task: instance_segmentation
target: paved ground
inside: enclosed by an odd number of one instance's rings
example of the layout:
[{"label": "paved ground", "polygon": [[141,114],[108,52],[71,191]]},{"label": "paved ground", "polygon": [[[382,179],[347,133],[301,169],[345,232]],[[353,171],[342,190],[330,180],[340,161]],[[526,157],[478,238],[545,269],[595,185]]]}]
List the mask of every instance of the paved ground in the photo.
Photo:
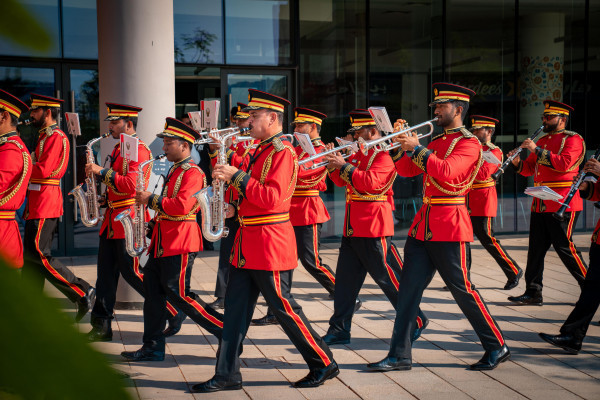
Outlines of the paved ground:
[{"label": "paved ground", "polygon": [[[444,285],[437,274],[424,296],[421,307],[432,321],[415,346],[413,370],[381,374],[365,372],[365,364],[383,358],[387,351],[395,314],[386,298],[369,277],[361,292],[363,306],[354,317],[351,344],[332,348],[341,370],[340,376],[319,388],[298,390],[291,387],[290,383],[303,377],[308,369],[279,326],[251,327],[244,343],[243,368],[244,387],[242,391],[224,392],[209,395],[189,394],[189,385],[212,378],[217,340],[187,318],[180,334],[168,340],[165,362],[127,363],[118,356],[122,350],[135,350],[141,346],[143,319],[141,311],[120,311],[116,313],[114,342],[94,345],[108,356],[116,368],[131,376],[126,382],[133,397],[144,399],[242,398],[265,399],[409,398],[428,399],[452,398],[537,399],[600,399],[600,312],[596,316],[584,343],[583,351],[577,356],[567,354],[538,339],[537,332],[556,333],[573,306],[579,294],[579,289],[554,252],[547,253],[545,275],[544,306],[513,306],[505,298],[511,294],[522,294],[525,283],[509,292],[501,290],[505,282],[504,274],[477,242],[473,247],[472,278],[501,327],[512,352],[512,359],[491,372],[475,372],[467,369],[468,365],[478,360],[484,352],[470,327],[448,292],[441,290]],[[293,292],[318,333],[325,334],[332,311],[333,303],[322,288],[300,267],[295,271]],[[218,256],[216,252],[206,252],[196,259],[191,287],[207,301],[212,301]],[[513,257],[524,267],[528,242],[523,236],[504,236],[500,239]],[[95,281],[94,258],[66,259],[76,265],[76,273],[91,282]],[[325,262],[335,268],[338,252],[336,244],[328,244],[322,251]],[[587,261],[590,234],[575,235],[575,240]],[[254,316],[261,317],[267,309],[260,301]],[[80,325],[82,331],[89,331],[89,316]],[[396,240],[400,249],[404,244]]]}]

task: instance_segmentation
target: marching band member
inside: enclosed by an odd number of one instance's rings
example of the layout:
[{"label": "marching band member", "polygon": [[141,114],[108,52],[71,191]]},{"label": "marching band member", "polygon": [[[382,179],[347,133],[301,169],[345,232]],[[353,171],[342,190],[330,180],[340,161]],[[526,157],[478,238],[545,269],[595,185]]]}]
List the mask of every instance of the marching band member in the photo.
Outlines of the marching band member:
[{"label": "marching band member", "polygon": [[63,215],[63,200],[60,182],[66,171],[69,163],[70,145],[66,134],[58,127],[57,122],[63,100],[36,94],[31,94],[30,118],[33,126],[39,129],[39,135],[34,153],[32,157],[33,165],[27,198],[28,200],[24,216],[26,220],[24,244],[26,262],[23,269],[23,277],[28,279],[41,291],[44,285],[44,277],[77,306],[76,321],[80,321],[92,306],[95,296],[95,289],[86,281],[76,276],[58,260],[51,255],[52,238],[57,227],[59,217]]},{"label": "marching band member", "polygon": [[[325,156],[328,166],[330,177],[335,184],[346,188],[346,203],[344,231],[337,264],[334,303],[334,313],[330,319],[328,332],[323,338],[328,345],[349,343],[352,318],[356,305],[357,298],[367,273],[373,278],[393,305],[397,303],[399,278],[401,274],[400,265],[387,262],[392,237],[394,233],[392,210],[393,198],[392,185],[396,175],[392,159],[387,152],[371,148],[365,156],[360,150],[346,160],[341,155],[332,154]],[[361,138],[367,141],[381,137],[374,121],[368,111],[359,109],[350,112],[351,130],[356,138]],[[422,330],[428,322],[424,315],[420,314],[415,327],[414,340],[420,336]]]},{"label": "marching band member", "polygon": [[[561,327],[559,335],[553,335],[542,333],[538,334],[543,340],[572,354],[576,354],[581,350],[582,342],[585,337],[590,324],[600,304],[600,218],[597,223],[591,238],[591,244],[589,254],[589,268],[582,286],[582,290],[579,298],[574,308]],[[593,183],[584,181],[579,188],[582,197],[591,201],[600,201],[600,182]],[[600,177],[600,162],[594,159],[590,159],[584,166],[582,173],[591,173]]]},{"label": "marching band member", "polygon": [[24,112],[28,111],[29,107],[17,98],[7,92],[0,90],[0,191],[1,195],[0,202],[0,257],[12,268],[21,268],[23,264],[23,245],[16,217],[16,212],[24,202],[28,184],[32,171],[32,165],[31,158],[25,145],[16,131],[19,117]]},{"label": "marching band member", "polygon": [[[552,214],[562,206],[557,202],[533,198],[531,210],[528,253],[525,273],[526,289],[522,296],[512,296],[507,299],[519,304],[543,305],[542,291],[543,285],[544,258],[551,244],[563,263],[581,286],[587,273],[587,266],[572,240],[572,233],[583,205],[580,195],[576,193],[567,209],[565,221],[558,221]],[[544,136],[536,142],[527,138],[520,147],[532,152],[523,162],[518,156],[512,162],[518,173],[524,176],[533,176],[535,186],[546,186],[563,196],[568,193],[573,179],[578,173],[578,167],[585,156],[585,146],[583,138],[579,134],[565,129],[570,113],[574,110],[571,106],[547,99],[544,103],[545,108],[542,116]],[[513,150],[509,156],[517,151]]]},{"label": "marching band member", "polygon": [[339,370],[328,347],[310,325],[300,308],[290,296],[289,275],[298,264],[293,229],[289,219],[291,198],[294,191],[298,169],[296,153],[291,145],[282,139],[283,112],[289,103],[286,99],[250,88],[248,109],[250,116],[251,136],[262,141],[253,152],[249,164],[242,169],[229,165],[216,165],[212,178],[230,182],[240,195],[240,202],[237,208],[240,227],[235,238],[232,256],[232,265],[225,297],[225,315],[223,337],[218,351],[214,378],[193,386],[191,392],[214,392],[224,390],[238,390],[242,388],[239,356],[243,340],[248,330],[259,293],[263,295],[285,332],[308,364],[310,371],[306,377],[294,383],[294,387],[315,387],[338,375]]},{"label": "marching band member", "polygon": [[199,208],[194,196],[204,185],[205,177],[200,168],[192,162],[190,154],[192,145],[199,135],[194,129],[173,118],[167,118],[164,131],[156,136],[163,139],[163,150],[168,160],[174,163],[167,175],[161,196],[147,191],[137,191],[135,198],[138,204],[146,205],[156,211],[156,215],[151,224],[152,235],[149,250],[149,258],[144,268],[144,327],[143,346],[139,350],[121,352],[122,356],[132,361],[164,361],[165,349],[164,321],[167,315],[167,299],[176,307],[209,332],[220,338],[223,326],[221,314],[215,311],[189,289],[193,263],[197,252],[202,250],[201,232],[195,218]]},{"label": "marching band member", "polygon": [[[130,210],[133,218],[137,177],[140,164],[152,158],[151,151],[143,141],[139,138],[137,162],[122,157],[120,142],[115,145],[111,154],[109,168],[104,168],[94,163],[86,164],[86,175],[93,173],[100,176],[106,187],[106,210],[99,234],[100,238],[98,254],[96,292],[96,299],[91,315],[92,330],[87,334],[90,341],[112,341],[111,321],[113,317],[119,274],[143,297],[143,274],[138,257],[133,257],[126,252],[125,232],[121,223],[114,220],[117,215],[126,210]],[[121,134],[137,137],[136,130],[139,114],[142,109],[136,106],[107,103],[108,115],[105,121],[109,121],[109,132],[114,139],[119,139]],[[169,329],[178,331],[183,320],[180,313],[180,317],[169,319],[178,321]],[[151,165],[147,165],[144,174],[146,188],[151,172]],[[169,303],[168,308],[172,316],[177,315],[177,311]],[[148,212],[145,220],[149,220]]]},{"label": "marching band member", "polygon": [[[490,176],[498,169],[498,165],[484,161],[478,172],[467,198],[467,202],[474,234],[488,252],[496,261],[508,279],[503,290],[510,290],[517,286],[523,272],[516,262],[509,255],[496,238],[492,227],[493,221],[497,213],[497,202],[496,181]],[[479,140],[483,147],[484,152],[489,151],[502,161],[502,150],[491,142],[498,120],[490,117],[475,115],[471,117],[471,131]]]},{"label": "marching band member", "polygon": [[498,326],[489,312],[484,301],[470,280],[470,243],[473,239],[473,230],[465,203],[465,196],[476,176],[482,161],[481,144],[463,125],[470,99],[475,94],[472,90],[456,85],[437,82],[434,87],[434,114],[438,119],[436,124],[445,130],[433,138],[427,147],[421,145],[416,134],[405,135],[397,138],[403,149],[394,156],[397,170],[400,175],[409,177],[423,174],[424,192],[423,204],[410,228],[404,251],[404,267],[401,275],[395,323],[388,356],[379,362],[368,364],[368,368],[375,371],[408,370],[412,368],[412,351],[411,336],[414,329],[414,322],[423,293],[437,271],[445,282],[457,303],[475,330],[485,350],[484,356],[478,363],[471,365],[471,370],[493,370],[498,364],[510,358],[510,353]]},{"label": "marching band member", "polygon": [[[310,165],[304,165],[299,167],[295,191],[291,199],[290,214],[290,220],[294,229],[298,254],[301,263],[310,274],[327,290],[331,298],[333,298],[335,283],[335,274],[328,265],[323,264],[319,252],[320,235],[322,224],[331,218],[318,192],[327,190],[326,177],[327,171],[325,166],[314,169],[309,169]],[[294,109],[295,117],[293,124],[296,132],[308,134],[317,153],[325,150],[325,146],[319,138],[322,122],[326,115],[314,110],[299,107]],[[264,317],[252,320],[252,325],[261,325],[276,324],[277,320],[270,309]],[[296,146],[295,150],[299,161],[309,156],[300,146]]]}]

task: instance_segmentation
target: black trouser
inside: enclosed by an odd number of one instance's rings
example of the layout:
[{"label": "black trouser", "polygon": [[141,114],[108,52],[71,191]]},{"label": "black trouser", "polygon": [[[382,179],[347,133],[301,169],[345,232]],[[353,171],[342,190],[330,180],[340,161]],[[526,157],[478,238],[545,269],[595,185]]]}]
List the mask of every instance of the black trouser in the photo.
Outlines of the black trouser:
[{"label": "black trouser", "polygon": [[[393,306],[397,305],[398,295],[398,284],[402,266],[400,263],[387,262],[391,241],[389,237],[370,238],[360,237],[343,237],[339,254],[336,272],[336,278],[334,304],[334,314],[330,319],[328,333],[345,335],[350,336],[351,324],[357,297],[365,279],[367,272],[380,287]],[[419,309],[419,320],[415,324],[421,324],[427,319]],[[413,322],[418,318],[415,314]]]},{"label": "black trouser", "polygon": [[26,221],[24,236],[24,266],[22,272],[23,277],[30,280],[34,286],[41,291],[44,286],[44,277],[60,291],[72,302],[82,301],[90,288],[90,284],[84,280],[76,276],[58,260],[51,255],[51,251],[52,239],[58,223],[58,218],[52,218],[48,219],[31,219]]},{"label": "black trouser", "polygon": [[231,267],[230,258],[235,240],[236,234],[239,228],[239,223],[236,218],[227,218],[225,221],[225,225],[229,230],[229,234],[220,240],[219,259],[216,284],[214,296],[218,298],[224,298],[225,296],[227,284]]},{"label": "black trouser", "polygon": [[552,213],[544,213],[532,212],[531,217],[529,239],[529,245],[525,275],[526,285],[526,294],[535,295],[541,294],[543,286],[542,282],[543,278],[544,260],[546,254],[551,244],[565,266],[581,286],[584,280],[587,270],[587,266],[572,240],[572,233],[578,219],[579,212],[566,212],[564,221],[560,221],[553,217]]},{"label": "black trouser", "polygon": [[496,261],[508,279],[514,279],[518,274],[521,269],[518,265],[515,260],[511,258],[496,238],[492,227],[493,219],[492,217],[479,216],[470,216],[473,227],[473,232],[482,245]]},{"label": "black trouser", "polygon": [[[92,312],[92,325],[95,325],[95,321],[112,319],[116,300],[116,296],[119,279],[119,275],[122,275],[126,282],[139,294],[144,297],[143,273],[140,265],[138,257],[133,257],[126,252],[125,239],[108,239],[106,231],[100,235],[97,266],[96,299]],[[169,312],[168,317],[177,314],[177,311],[167,302],[167,307]]]},{"label": "black trouser", "polygon": [[437,271],[449,289],[457,304],[465,315],[474,329],[486,351],[496,350],[501,348],[504,344],[503,336],[496,322],[490,314],[484,301],[470,279],[470,267],[471,261],[470,246],[469,242],[443,242],[421,241],[408,236],[404,252],[404,266],[400,280],[400,285],[396,315],[390,349],[388,356],[412,360],[412,351],[411,339],[419,306],[424,291]]},{"label": "black trouser", "polygon": [[328,265],[322,263],[319,253],[320,240],[322,224],[313,224],[302,226],[294,226],[298,255],[300,262],[309,273],[327,290],[329,294],[333,294],[335,287],[335,274]]},{"label": "black trouser", "polygon": [[301,354],[310,369],[321,368],[329,365],[333,360],[332,353],[322,339],[312,328],[301,308],[290,295],[289,279],[284,277],[292,271],[268,271],[232,268],[225,298],[225,315],[223,335],[217,355],[217,363],[215,369],[217,378],[225,380],[241,380],[240,363],[239,356],[242,342],[246,335],[256,304],[259,293],[263,295],[269,307],[274,313],[284,331]]},{"label": "black trouser", "polygon": [[144,315],[144,333],[143,340],[144,344],[158,351],[164,351],[165,343],[163,332],[165,320],[167,316],[167,298],[172,304],[202,327],[220,339],[223,325],[223,315],[209,306],[190,290],[190,282],[193,264],[196,253],[187,253],[185,254],[156,258],[151,254],[144,268],[144,290],[146,294],[143,311]]},{"label": "black trouser", "polygon": [[584,282],[582,286],[582,291],[573,311],[570,314],[560,330],[561,334],[572,334],[575,338],[583,340],[587,332],[589,325],[593,318],[600,304],[600,244],[592,243],[590,249],[589,258],[589,268]]}]

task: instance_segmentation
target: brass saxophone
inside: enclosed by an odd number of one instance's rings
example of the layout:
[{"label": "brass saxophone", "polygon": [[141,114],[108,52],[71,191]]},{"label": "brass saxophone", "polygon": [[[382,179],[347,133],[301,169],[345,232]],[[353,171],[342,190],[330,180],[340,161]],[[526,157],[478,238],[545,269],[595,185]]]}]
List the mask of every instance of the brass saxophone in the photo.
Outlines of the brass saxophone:
[{"label": "brass saxophone", "polygon": [[[115,222],[121,222],[125,233],[125,245],[127,253],[133,257],[138,257],[147,249],[148,245],[146,237],[146,233],[145,210],[144,206],[136,203],[134,206],[134,218],[132,219],[130,209],[126,210],[118,214],[114,219]],[[160,154],[154,158],[141,163],[137,172],[137,180],[136,191],[142,191],[145,189],[144,172],[144,167],[148,164],[158,161],[166,157],[166,154]]]},{"label": "brass saxophone", "polygon": [[[95,175],[92,173],[85,178],[86,190],[83,189],[83,184],[81,184],[72,189],[68,194],[73,195],[77,202],[80,210],[81,222],[87,227],[91,227],[96,226],[98,222],[102,219],[99,214],[99,205]],[[108,137],[111,133],[105,133],[99,137],[91,140],[86,145],[86,163],[95,163],[92,147],[94,143],[104,138]]]},{"label": "brass saxophone", "polygon": [[[209,241],[214,242],[228,235],[228,229],[224,226],[226,214],[224,199],[225,186],[223,181],[213,178],[212,185],[201,190],[194,195],[200,206],[202,214],[202,230],[204,238]],[[249,130],[248,128],[227,128],[227,132],[220,136],[213,136],[218,143],[218,149],[217,164],[227,164],[227,148],[226,144],[227,140]]]}]

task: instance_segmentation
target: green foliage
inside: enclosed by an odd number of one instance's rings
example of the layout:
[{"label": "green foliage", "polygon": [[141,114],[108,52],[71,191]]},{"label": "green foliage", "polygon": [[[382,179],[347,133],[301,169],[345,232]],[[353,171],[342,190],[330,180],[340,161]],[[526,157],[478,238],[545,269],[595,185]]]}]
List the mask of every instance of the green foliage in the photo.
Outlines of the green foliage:
[{"label": "green foliage", "polygon": [[2,0],[2,10],[0,13],[0,36],[3,36],[20,45],[39,51],[43,52],[48,50],[52,44],[50,36],[47,31],[18,0]]},{"label": "green foliage", "polygon": [[7,268],[4,262],[0,259],[0,304],[4,305],[0,317],[0,399],[87,399],[130,399],[122,381],[117,373],[109,365],[106,357],[92,348],[86,341],[85,336],[74,327],[72,317],[60,310],[58,301],[32,289],[27,281],[22,280],[19,271]]}]

